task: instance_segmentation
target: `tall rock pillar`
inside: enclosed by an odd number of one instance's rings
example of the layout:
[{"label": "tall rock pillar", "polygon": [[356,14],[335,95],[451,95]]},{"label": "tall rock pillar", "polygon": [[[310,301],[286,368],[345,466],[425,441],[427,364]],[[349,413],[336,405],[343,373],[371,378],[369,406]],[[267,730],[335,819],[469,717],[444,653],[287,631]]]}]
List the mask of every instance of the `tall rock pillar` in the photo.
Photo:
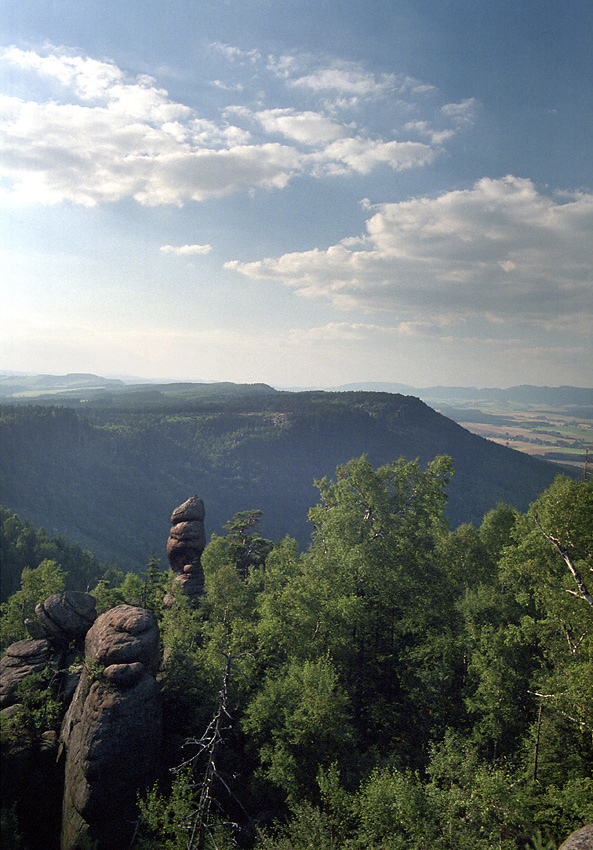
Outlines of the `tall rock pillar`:
[{"label": "tall rock pillar", "polygon": [[[204,591],[204,575],[201,563],[201,556],[206,544],[204,524],[205,511],[203,501],[194,495],[176,508],[171,515],[171,527],[167,544],[167,555],[171,568],[176,575],[173,581],[173,590],[179,588],[190,600],[191,604],[195,607]],[[164,601],[165,607],[171,607],[174,602],[174,592],[166,596]]]},{"label": "tall rock pillar", "polygon": [[60,740],[66,751],[61,850],[74,850],[86,836],[102,850],[124,850],[129,846],[137,819],[136,800],[138,791],[154,781],[159,761],[162,729],[162,713],[159,687],[155,678],[159,663],[159,631],[155,616],[145,609],[121,604],[99,616],[87,634],[85,642],[85,669],[62,725]]}]

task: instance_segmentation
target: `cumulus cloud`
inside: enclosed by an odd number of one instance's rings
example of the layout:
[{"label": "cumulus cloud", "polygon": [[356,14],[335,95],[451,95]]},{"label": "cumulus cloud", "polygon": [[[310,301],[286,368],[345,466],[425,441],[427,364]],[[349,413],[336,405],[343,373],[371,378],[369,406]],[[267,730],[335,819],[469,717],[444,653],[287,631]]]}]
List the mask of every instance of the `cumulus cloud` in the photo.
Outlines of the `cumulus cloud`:
[{"label": "cumulus cloud", "polygon": [[425,143],[374,140],[358,136],[353,138],[340,139],[327,146],[323,154],[323,159],[330,164],[328,170],[335,173],[339,171],[352,171],[362,174],[368,174],[372,169],[381,164],[390,166],[394,170],[399,171],[428,164],[434,160],[438,152]]},{"label": "cumulus cloud", "polygon": [[229,61],[243,63],[248,62],[252,64],[256,63],[262,58],[260,53],[257,49],[245,50],[232,45],[220,42],[212,42],[211,48],[225,56]]},{"label": "cumulus cloud", "polygon": [[296,88],[302,88],[317,92],[326,91],[335,92],[344,95],[365,96],[375,96],[384,94],[395,89],[397,80],[396,76],[392,74],[384,74],[377,76],[354,65],[346,66],[340,63],[331,67],[319,68],[311,73],[295,77],[289,81],[289,85]]},{"label": "cumulus cloud", "polygon": [[187,245],[179,246],[167,245],[161,246],[160,250],[166,253],[170,253],[182,256],[187,255],[203,255],[208,254],[212,250],[211,245],[207,244],[202,245],[198,244],[191,244],[193,245],[185,244]]},{"label": "cumulus cloud", "polygon": [[238,127],[205,119],[187,106],[171,101],[165,91],[155,86],[153,78],[141,76],[129,81],[116,65],[56,52],[47,55],[11,48],[3,53],[3,61],[57,82],[64,88],[64,98],[27,102],[15,97],[1,97],[3,163],[0,173],[18,199],[47,203],[69,201],[90,206],[131,196],[144,204],[181,204],[189,199],[198,201],[252,188],[282,188],[303,166],[299,152],[289,146],[276,143],[251,144],[249,133]]},{"label": "cumulus cloud", "polygon": [[346,130],[341,124],[318,112],[309,111],[301,112],[291,108],[278,108],[259,111],[252,114],[267,133],[277,133],[301,143],[312,145],[316,145],[333,141],[346,135]]},{"label": "cumulus cloud", "polygon": [[497,180],[482,178],[471,189],[449,192],[434,198],[418,198],[403,202],[381,204],[371,207],[364,241],[346,240],[325,250],[314,249],[248,263],[233,261],[226,266],[246,276],[282,283],[305,297],[322,297],[341,307],[421,314],[426,318],[459,314],[481,315],[494,322],[513,318],[531,322],[548,322],[569,316],[590,320],[593,255],[593,194],[579,193],[559,198],[540,194],[531,181],[511,176]]},{"label": "cumulus cloud", "polygon": [[[353,62],[316,65],[313,60],[288,56],[263,58],[259,52],[217,43],[212,48],[233,64],[253,66],[284,81],[287,91],[300,87],[316,99],[315,108],[228,106],[217,119],[203,117],[193,108],[175,101],[148,75],[129,76],[112,62],[71,54],[60,48],[39,52],[12,47],[3,52],[0,61],[35,77],[37,92],[41,81],[49,88],[45,99],[28,100],[0,95],[0,142],[3,154],[0,176],[3,194],[27,202],[55,203],[66,201],[91,206],[130,197],[145,205],[182,204],[254,189],[282,189],[297,175],[308,174],[318,178],[363,175],[382,165],[397,171],[428,165],[442,153],[441,145],[471,119],[472,101],[445,105],[440,116],[452,126],[433,129],[419,119],[406,125],[416,138],[385,138],[336,119],[336,103],[378,97],[389,93],[414,97],[433,88],[413,78],[388,74],[373,74]],[[244,84],[214,81],[217,90],[241,92]],[[319,101],[319,93],[331,92],[337,99],[332,102]]]},{"label": "cumulus cloud", "polygon": [[465,125],[473,123],[478,104],[475,98],[469,98],[457,103],[448,103],[441,107],[441,113],[446,117],[452,120],[455,125]]}]

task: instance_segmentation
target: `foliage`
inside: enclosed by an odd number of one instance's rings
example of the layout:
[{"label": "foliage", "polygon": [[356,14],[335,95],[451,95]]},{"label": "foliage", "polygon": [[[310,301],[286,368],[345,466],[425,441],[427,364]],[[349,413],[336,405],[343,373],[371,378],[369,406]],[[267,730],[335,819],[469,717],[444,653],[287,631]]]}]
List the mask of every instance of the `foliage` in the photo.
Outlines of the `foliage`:
[{"label": "foliage", "polygon": [[[110,572],[94,589],[99,611],[125,600],[148,606],[159,619],[164,658],[160,674],[166,736],[186,739],[182,764],[171,782],[152,788],[143,798],[136,845],[143,850],[230,845],[236,839],[261,850],[425,850],[479,850],[553,847],[581,823],[593,821],[593,677],[593,607],[588,601],[593,563],[593,508],[591,484],[559,477],[524,514],[502,503],[487,513],[480,525],[448,529],[444,511],[453,464],[442,456],[425,466],[403,459],[376,467],[364,456],[337,467],[335,478],[318,480],[319,503],[309,511],[314,534],[305,553],[290,536],[273,543],[260,534],[261,510],[240,511],[209,544],[203,555],[206,593],[196,610],[181,593],[172,608],[161,607],[170,579],[152,555],[142,575]],[[49,560],[23,573],[22,587],[3,604],[3,628],[14,635],[27,612],[65,578],[59,564]],[[24,691],[22,723],[36,736],[54,717],[48,691]],[[169,427],[189,428],[182,419]]]},{"label": "foliage", "polygon": [[[0,405],[0,502],[39,525],[55,529],[124,571],[142,572],[149,552],[162,552],[170,508],[198,490],[206,505],[208,529],[222,535],[228,518],[255,505],[263,511],[261,536],[276,540],[289,533],[306,550],[312,532],[306,514],[315,497],[312,479],[333,475],[337,466],[366,451],[373,466],[380,466],[401,455],[426,465],[436,454],[454,457],[456,475],[448,489],[447,516],[454,526],[470,521],[477,525],[486,511],[503,501],[523,510],[554,478],[553,466],[478,438],[426,406],[418,399],[389,393],[361,392],[275,392],[265,387],[194,387],[155,387],[150,394],[129,392],[119,397],[109,394],[82,403],[60,396],[60,407],[56,403]],[[22,566],[36,566],[45,557],[62,559],[48,552],[37,561],[19,565],[7,595],[17,589]],[[93,574],[73,588],[84,590],[95,585],[100,575]],[[75,565],[61,564],[68,573]]]},{"label": "foliage", "polygon": [[191,832],[196,809],[195,788],[190,771],[186,769],[178,772],[173,781],[169,793],[165,795],[157,783],[139,799],[140,821],[140,828],[136,846],[142,850],[186,850]]},{"label": "foliage", "polygon": [[295,802],[303,798],[310,789],[311,776],[337,759],[346,757],[352,745],[354,736],[349,714],[348,699],[339,683],[337,674],[327,655],[314,661],[291,662],[287,667],[268,677],[248,708],[243,723],[244,730],[259,749],[264,776],[285,792],[289,801]]},{"label": "foliage", "polygon": [[58,730],[62,715],[62,706],[56,695],[56,688],[54,684],[55,673],[48,667],[44,671],[33,673],[18,684],[15,695],[19,710],[7,717],[2,716],[2,741],[3,747],[12,743],[22,746],[24,741],[39,743],[40,737],[43,732]]},{"label": "foliage", "polygon": [[10,807],[2,807],[0,811],[0,844],[4,850],[20,850],[23,846],[23,842],[14,805]]},{"label": "foliage", "polygon": [[21,577],[21,589],[17,591],[5,602],[0,605],[0,645],[3,650],[16,641],[27,638],[28,634],[24,625],[25,619],[33,617],[35,606],[51,595],[64,589],[66,576],[57,561],[49,560],[44,560],[35,568],[24,567]]},{"label": "foliage", "polygon": [[2,572],[2,602],[18,590],[23,569],[36,569],[43,561],[52,560],[59,564],[65,575],[65,587],[74,590],[86,590],[106,570],[99,563],[95,555],[70,542],[62,534],[50,538],[43,528],[37,528],[11,511],[0,507],[0,561]]}]

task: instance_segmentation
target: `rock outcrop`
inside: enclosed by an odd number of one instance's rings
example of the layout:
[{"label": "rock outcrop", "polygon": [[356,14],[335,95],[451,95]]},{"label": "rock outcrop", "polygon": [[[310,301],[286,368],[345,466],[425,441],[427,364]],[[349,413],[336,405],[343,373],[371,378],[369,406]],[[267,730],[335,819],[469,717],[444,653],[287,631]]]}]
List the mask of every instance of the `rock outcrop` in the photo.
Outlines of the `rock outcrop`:
[{"label": "rock outcrop", "polygon": [[34,673],[42,672],[51,661],[53,649],[49,640],[41,638],[42,639],[27,639],[16,642],[7,648],[6,654],[0,661],[0,709],[5,709],[18,703],[17,689],[19,684]]},{"label": "rock outcrop", "polygon": [[[39,623],[49,639],[65,645],[83,640],[96,618],[95,598],[88,593],[72,591],[65,591],[48,597],[44,602],[37,605],[35,609],[35,614]],[[26,625],[31,632],[31,621],[26,621]]]},{"label": "rock outcrop", "polygon": [[66,751],[61,850],[73,850],[85,834],[92,841],[97,841],[102,850],[118,850],[128,846],[134,827],[137,791],[154,781],[160,753],[162,718],[160,694],[155,675],[159,665],[159,631],[155,616],[144,609],[128,605],[120,605],[98,617],[85,638],[85,668],[69,708],[63,720],[60,741]]},{"label": "rock outcrop", "polygon": [[41,672],[49,666],[54,670],[57,689],[63,691],[69,687],[67,669],[76,655],[77,649],[81,651],[86,633],[96,618],[95,599],[89,593],[65,591],[51,596],[35,608],[36,620],[28,619],[24,621],[31,638],[19,641],[7,648],[6,654],[0,661],[0,709],[18,703],[17,688],[20,683],[32,674]]},{"label": "rock outcrop", "polygon": [[593,850],[593,824],[589,824],[575,831],[560,845],[559,850]]},{"label": "rock outcrop", "polygon": [[[28,846],[57,850],[62,799],[63,765],[57,763],[57,734],[54,728],[43,728],[43,713],[31,714],[31,705],[52,698],[54,707],[68,704],[80,679],[80,670],[74,673],[71,668],[83,647],[85,634],[96,618],[95,600],[90,594],[67,591],[51,596],[35,608],[36,617],[24,621],[31,638],[19,641],[9,646],[0,662],[0,705],[2,717],[13,730],[3,746],[1,779],[3,806],[16,805]],[[20,700],[19,685],[30,680],[25,705]],[[36,680],[32,677],[36,674],[44,674]],[[51,725],[53,721],[46,716],[46,721]]]},{"label": "rock outcrop", "polygon": [[175,574],[172,592],[165,597],[164,603],[167,608],[174,604],[175,591],[179,589],[188,597],[192,605],[196,606],[204,590],[204,574],[200,559],[206,544],[204,524],[205,511],[203,501],[194,495],[176,508],[171,515],[171,527],[167,544],[167,554],[170,566]]}]

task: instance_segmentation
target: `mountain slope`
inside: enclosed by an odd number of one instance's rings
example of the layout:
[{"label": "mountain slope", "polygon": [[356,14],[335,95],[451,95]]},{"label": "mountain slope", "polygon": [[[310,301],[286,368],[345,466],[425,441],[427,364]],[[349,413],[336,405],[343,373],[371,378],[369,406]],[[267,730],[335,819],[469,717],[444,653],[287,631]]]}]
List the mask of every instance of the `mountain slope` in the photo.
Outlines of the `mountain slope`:
[{"label": "mountain slope", "polygon": [[311,532],[306,511],[318,501],[313,479],[335,476],[336,466],[364,453],[375,466],[403,456],[426,463],[439,453],[452,455],[456,474],[449,488],[448,515],[454,527],[464,521],[480,522],[484,513],[502,500],[522,510],[554,480],[557,468],[475,436],[412,396],[368,392],[278,392],[262,385],[242,388],[217,385],[191,393],[191,385],[177,385],[177,391],[154,386],[94,401],[76,402],[75,408],[6,404],[0,410],[0,503],[52,533],[60,533],[127,570],[144,566],[153,551],[163,559],[171,509],[195,492],[205,500],[207,533],[220,532],[224,523],[239,511],[254,508],[263,510],[262,533],[274,540],[290,533],[305,547]]}]

